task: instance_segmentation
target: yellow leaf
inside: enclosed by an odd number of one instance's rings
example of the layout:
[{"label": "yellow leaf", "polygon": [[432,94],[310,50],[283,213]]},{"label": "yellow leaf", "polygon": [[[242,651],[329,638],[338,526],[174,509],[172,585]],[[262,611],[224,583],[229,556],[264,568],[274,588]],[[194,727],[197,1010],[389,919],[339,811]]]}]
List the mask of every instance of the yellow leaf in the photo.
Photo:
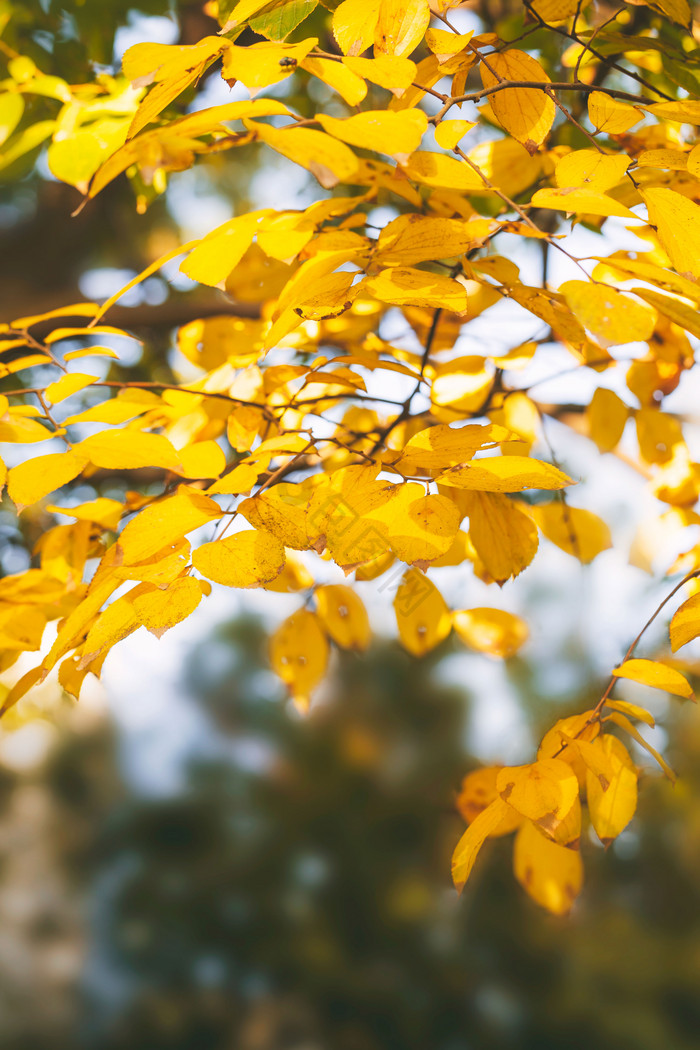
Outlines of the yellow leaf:
[{"label": "yellow leaf", "polygon": [[596,743],[603,748],[611,764],[613,772],[610,780],[605,788],[590,769],[587,774],[587,801],[592,824],[600,840],[606,845],[623,831],[634,815],[637,804],[637,772],[630,756],[623,744],[615,737],[606,733]]},{"label": "yellow leaf", "polygon": [[628,417],[629,409],[613,391],[600,387],[595,392],[586,412],[590,436],[597,446],[600,452],[612,451],[620,441]]},{"label": "yellow leaf", "polygon": [[580,786],[584,786],[587,766],[580,745],[589,743],[597,737],[600,731],[600,722],[596,719],[591,720],[593,711],[587,711],[580,714],[558,720],[544,736],[537,753],[538,760],[544,758],[555,758],[560,759],[570,765],[577,777]]},{"label": "yellow leaf", "polygon": [[64,400],[98,380],[97,376],[88,375],[79,373],[70,373],[63,376],[58,380],[48,385],[45,391],[45,396],[52,404],[56,404]]},{"label": "yellow leaf", "polygon": [[655,720],[650,712],[636,704],[620,700],[615,700],[608,698],[605,702],[605,706],[611,709],[622,713],[643,722],[651,728],[655,727]]},{"label": "yellow leaf", "polygon": [[455,219],[424,216],[410,212],[393,220],[384,227],[377,240],[374,261],[382,266],[404,266],[430,260],[457,258],[480,240],[475,234],[474,227],[467,222]]},{"label": "yellow leaf", "polygon": [[619,726],[629,734],[632,738],[656,760],[668,778],[675,784],[677,778],[674,772],[658,751],[647,741],[625,715],[614,710],[605,720],[610,721]]},{"label": "yellow leaf", "polygon": [[178,472],[182,477],[197,479],[216,478],[226,468],[226,457],[220,446],[213,440],[195,442],[179,450],[178,454],[181,462],[181,468]]},{"label": "yellow leaf", "polygon": [[159,398],[147,391],[121,391],[117,397],[106,400],[82,412],[66,417],[63,421],[63,426],[70,426],[77,423],[92,422],[119,424],[129,421],[145,413],[160,404]]},{"label": "yellow leaf", "polygon": [[441,594],[431,581],[415,568],[405,573],[394,600],[394,604],[400,639],[404,647],[415,656],[423,656],[434,648],[450,634],[452,624],[449,611]]},{"label": "yellow leaf", "polygon": [[640,408],[635,414],[636,427],[641,456],[648,463],[655,463],[660,464],[669,463],[674,457],[674,450],[679,446],[684,448],[683,432],[678,420],[656,408]]},{"label": "yellow leaf", "polygon": [[531,563],[538,548],[538,535],[536,526],[529,516],[520,509],[517,504],[505,496],[484,492],[466,492],[459,492],[460,504],[469,516],[469,536],[488,573],[500,585],[512,576],[516,576]]},{"label": "yellow leaf", "polygon": [[431,389],[431,400],[435,409],[434,413],[438,418],[447,419],[463,418],[465,414],[480,414],[479,409],[484,405],[495,380],[487,359],[474,355],[454,359],[437,367]]},{"label": "yellow leaf", "polygon": [[313,585],[314,581],[312,576],[299,557],[289,549],[286,553],[286,562],[280,574],[274,581],[263,585],[263,589],[280,593],[290,593],[308,589]]},{"label": "yellow leaf", "polygon": [[[513,138],[505,138],[481,143],[469,152],[468,157],[487,178],[498,188],[512,197],[518,196],[532,185],[542,174],[542,160],[540,154],[531,155],[525,147]],[[491,192],[482,186],[481,193]]]},{"label": "yellow leaf", "polygon": [[390,550],[383,553],[378,554],[357,568],[355,572],[355,579],[358,581],[367,581],[375,579],[382,575],[396,560],[396,555]]},{"label": "yellow leaf", "polygon": [[375,54],[386,54],[392,56],[408,56],[414,51],[422,40],[430,22],[431,14],[428,0],[381,0],[374,36],[374,44]]},{"label": "yellow leaf", "polygon": [[459,840],[452,857],[452,876],[456,889],[461,892],[470,874],[479,851],[487,837],[493,834],[508,814],[508,806],[501,798],[497,798],[477,815]]},{"label": "yellow leaf", "polygon": [[306,550],[313,541],[313,526],[308,525],[309,503],[312,492],[312,488],[308,481],[302,484],[280,483],[241,503],[238,509],[254,528],[268,531],[278,538],[284,546],[299,550]]},{"label": "yellow leaf", "polygon": [[588,189],[604,192],[616,186],[623,178],[631,162],[627,154],[604,154],[591,149],[573,151],[562,158],[557,164],[555,171],[555,180],[558,187],[563,188],[570,187],[579,188],[584,186]]},{"label": "yellow leaf", "polygon": [[398,112],[382,110],[368,110],[342,120],[323,114],[317,114],[316,118],[327,133],[354,146],[390,155],[410,153],[418,149],[422,136],[427,128],[427,116],[422,110],[409,109]]},{"label": "yellow leaf", "polygon": [[[394,94],[401,95],[411,84],[416,77],[416,64],[410,60],[402,57],[379,54],[373,59],[348,56],[343,59],[343,64],[356,75],[389,90]],[[370,7],[367,0],[361,0],[366,8]]]},{"label": "yellow leaf", "polygon": [[351,70],[347,65],[333,60],[313,57],[307,57],[301,61],[300,66],[307,72],[321,80],[337,91],[349,106],[357,106],[365,97],[367,93],[367,86],[363,78]]},{"label": "yellow leaf", "polygon": [[664,187],[652,187],[640,191],[647,206],[650,224],[656,229],[662,246],[668,255],[672,265],[681,276],[700,279],[700,206],[686,196]]},{"label": "yellow leaf", "polygon": [[589,0],[544,0],[534,0],[531,6],[533,11],[544,21],[550,24],[555,24],[561,21],[565,20],[583,10],[588,4]]},{"label": "yellow leaf", "polygon": [[476,126],[475,122],[453,119],[455,120],[444,120],[439,123],[435,130],[435,142],[444,149],[450,150],[455,148],[461,141],[466,134]]},{"label": "yellow leaf", "polygon": [[386,268],[378,276],[366,278],[360,284],[361,289],[383,302],[393,305],[413,305],[445,309],[461,314],[467,310],[467,294],[464,285],[448,277],[413,268]]},{"label": "yellow leaf", "polygon": [[639,219],[635,213],[605,193],[595,189],[573,188],[546,188],[538,190],[534,193],[531,202],[533,206],[575,214],[589,215],[603,217],[616,216],[631,219]]},{"label": "yellow leaf", "polygon": [[[151,554],[145,559],[134,565],[118,565],[111,569],[113,576],[120,580],[136,580],[153,584],[159,588],[166,587],[181,575],[187,567],[190,560],[190,544],[184,538],[173,542]],[[118,554],[117,548],[112,547],[107,553]]]},{"label": "yellow leaf", "polygon": [[[696,337],[700,339],[700,317],[698,313],[697,305],[690,306],[678,299],[644,288],[634,288],[630,290],[642,298],[666,317]],[[696,298],[699,289],[695,288],[692,292],[692,297]],[[663,271],[664,277],[670,276],[669,271]],[[689,290],[683,289],[682,294],[689,294]],[[684,279],[676,278],[680,281]]]},{"label": "yellow leaf", "polygon": [[163,436],[134,430],[112,430],[99,432],[87,438],[74,447],[74,451],[97,467],[108,470],[139,469],[149,467],[160,467],[167,470],[177,470],[182,467],[177,453],[169,440]]},{"label": "yellow leaf", "polygon": [[256,587],[273,580],[280,574],[285,562],[284,544],[269,532],[250,530],[237,533],[230,537],[204,544],[194,551],[192,560],[195,568],[210,580],[228,586],[242,588]]},{"label": "yellow leaf", "polygon": [[371,636],[369,621],[364,604],[351,588],[341,585],[326,585],[316,588],[315,593],[317,614],[323,627],[332,640],[342,648],[360,651],[366,650],[370,642]]},{"label": "yellow leaf", "polygon": [[466,192],[487,194],[491,191],[486,187],[484,182],[472,168],[462,161],[439,153],[424,151],[418,151],[411,156],[403,166],[403,170],[410,179],[429,186]]},{"label": "yellow leaf", "polygon": [[[197,81],[206,68],[230,44],[220,37],[205,37],[193,45],[178,46],[170,45],[136,44],[124,54],[123,68],[127,77],[136,82],[135,87],[156,80],[156,84],[141,103],[130,126],[128,138],[132,138],[156,117],[189,86]],[[156,57],[155,50],[157,46],[161,49]],[[144,71],[136,73],[136,69]]]},{"label": "yellow leaf", "polygon": [[[494,114],[501,125],[532,154],[545,140],[553,123],[557,111],[552,99],[544,90],[521,88],[507,88],[489,96],[489,101]],[[482,61],[480,68],[482,82],[485,88],[491,88],[504,81],[529,81],[549,84],[550,80],[541,65],[528,53],[515,49],[502,52],[494,52]]]},{"label": "yellow leaf", "polygon": [[670,637],[672,652],[676,651],[682,646],[700,635],[700,594],[694,594],[679,607],[673,617],[670,624]]},{"label": "yellow leaf", "polygon": [[453,626],[461,639],[469,647],[497,658],[507,658],[514,655],[529,638],[529,629],[522,618],[506,611],[494,608],[476,608],[452,613]]},{"label": "yellow leaf", "polygon": [[202,597],[202,591],[199,582],[192,577],[186,576],[177,579],[165,589],[154,588],[146,592],[141,592],[133,598],[132,605],[139,622],[159,639],[170,628],[188,617],[198,606]]},{"label": "yellow leaf", "polygon": [[204,237],[182,263],[179,269],[192,279],[210,286],[216,286],[222,283],[241,260],[252,242],[257,228],[268,212],[258,211],[239,216],[228,221]]},{"label": "yellow leaf", "polygon": [[560,845],[546,838],[540,833],[532,822],[526,821],[516,835],[514,846],[514,873],[517,880],[534,901],[555,915],[566,915],[570,910],[583,885],[583,865],[579,852]]},{"label": "yellow leaf", "polygon": [[588,104],[588,112],[591,122],[596,129],[610,135],[623,134],[640,121],[644,115],[641,110],[627,103],[610,97],[606,92],[594,91],[589,95]]},{"label": "yellow leaf", "polygon": [[107,357],[118,359],[119,355],[113,349],[99,346],[90,346],[90,347],[68,352],[64,354],[64,361],[68,362],[90,356]]},{"label": "yellow leaf", "polygon": [[121,558],[120,565],[134,565],[144,561],[171,544],[177,543],[188,533],[198,527],[218,519],[223,515],[218,503],[181,484],[175,494],[144,508],[124,529],[119,537],[117,550]]},{"label": "yellow leaf", "polygon": [[655,327],[656,316],[654,311],[613,288],[604,285],[583,281],[574,280],[565,282],[559,290],[564,295],[569,306],[581,322],[605,347],[650,339]]},{"label": "yellow leaf", "polygon": [[88,458],[71,449],[66,452],[31,458],[10,469],[8,476],[8,493],[20,511],[24,506],[32,504],[71,481],[78,476],[86,464]]},{"label": "yellow leaf", "polygon": [[10,92],[3,92],[0,96],[0,146],[6,141],[15,129],[21,119],[24,112],[24,100],[21,94]]},{"label": "yellow leaf", "polygon": [[46,509],[51,512],[63,514],[81,521],[85,521],[97,524],[106,529],[115,531],[121,519],[125,506],[117,500],[102,497],[71,507],[61,507],[48,505]]},{"label": "yellow leaf", "polygon": [[247,126],[256,133],[256,137],[295,163],[309,170],[324,188],[331,189],[341,182],[351,182],[358,169],[358,160],[348,146],[329,135],[313,129],[296,127],[276,128],[251,121],[243,121]]},{"label": "yellow leaf", "polygon": [[427,29],[425,36],[425,42],[430,50],[434,53],[441,64],[451,57],[465,50],[474,35],[472,31],[462,34],[457,34],[439,29]]},{"label": "yellow leaf", "polygon": [[399,487],[399,491],[387,507],[387,516],[389,541],[396,556],[409,565],[416,565],[422,569],[448,551],[452,544],[459,527],[459,514],[456,507],[447,497],[440,495],[424,495],[423,487],[419,484],[408,483]]},{"label": "yellow leaf", "polygon": [[590,563],[598,554],[612,546],[609,527],[596,514],[585,509],[571,507],[561,502],[556,502],[532,508],[532,516],[546,537],[559,548],[577,558],[584,564]]},{"label": "yellow leaf", "polygon": [[440,484],[450,487],[488,492],[509,493],[528,489],[557,490],[574,483],[561,471],[545,462],[523,456],[498,456],[483,459],[449,469],[438,475],[437,480]]},{"label": "yellow leaf", "polygon": [[336,317],[343,313],[350,308],[357,294],[357,286],[352,286],[356,274],[352,272],[341,271],[320,277],[314,284],[312,294],[302,295],[294,309],[297,314],[304,319],[317,320],[325,320]]},{"label": "yellow leaf", "polygon": [[[464,777],[456,802],[457,808],[467,823],[472,823],[486,808],[499,798],[496,788],[496,780],[502,766],[491,766],[472,771]],[[487,837],[498,837],[512,832],[519,827],[523,819],[512,807],[506,805],[501,823]]]},{"label": "yellow leaf", "polygon": [[[87,634],[81,657],[78,663],[78,670],[85,667],[104,652],[110,649],[138,628],[140,623],[128,595],[113,601],[98,617],[96,621]],[[138,584],[138,588],[149,587],[144,584]]]},{"label": "yellow leaf", "polygon": [[694,699],[692,687],[685,677],[678,671],[660,662],[643,659],[631,659],[626,661],[612,672],[615,677],[628,679],[643,684],[689,699]]},{"label": "yellow leaf", "polygon": [[545,758],[528,765],[517,767],[506,767],[498,774],[496,785],[500,797],[523,816],[533,821],[542,832],[550,837],[555,837],[559,826],[565,821],[578,799],[579,793],[578,780],[570,765],[558,758]]},{"label": "yellow leaf", "polygon": [[295,71],[296,67],[318,43],[317,38],[309,38],[294,44],[285,44],[267,41],[250,44],[243,47],[230,44],[223,53],[222,78],[228,82],[241,81],[252,95],[262,88],[279,82]]},{"label": "yellow leaf", "polygon": [[680,100],[653,104],[645,108],[662,122],[671,121],[676,121],[689,124],[700,125],[700,101],[693,99]]},{"label": "yellow leaf", "polygon": [[691,164],[692,152],[690,154],[681,150],[661,149],[646,150],[637,157],[637,163],[639,167],[648,167],[680,171],[688,170],[690,174],[697,175]]},{"label": "yellow leaf", "polygon": [[487,448],[494,448],[503,440],[509,437],[509,432],[497,425],[487,425],[469,424],[463,427],[452,427],[442,424],[418,431],[406,444],[397,464],[404,473],[410,475],[421,473],[431,474],[471,460],[476,451]]},{"label": "yellow leaf", "polygon": [[275,632],[270,641],[270,659],[272,667],[286,685],[297,703],[304,711],[308,708],[311,692],[324,676],[328,660],[328,642],[317,615],[303,608],[288,617]]},{"label": "yellow leaf", "polygon": [[360,55],[374,43],[375,28],[378,20],[380,4],[381,0],[344,0],[333,13],[332,22],[332,31],[338,45],[343,54],[349,56]]}]

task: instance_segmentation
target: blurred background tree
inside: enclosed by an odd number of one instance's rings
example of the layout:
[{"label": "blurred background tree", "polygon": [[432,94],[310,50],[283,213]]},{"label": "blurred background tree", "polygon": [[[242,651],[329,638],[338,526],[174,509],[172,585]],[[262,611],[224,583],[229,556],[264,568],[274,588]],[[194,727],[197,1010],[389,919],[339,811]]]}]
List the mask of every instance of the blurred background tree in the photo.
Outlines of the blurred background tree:
[{"label": "blurred background tree", "polygon": [[[439,683],[440,652],[418,663],[392,643],[378,643],[366,660],[344,655],[316,716],[303,722],[270,695],[262,624],[245,616],[192,650],[184,684],[208,725],[208,749],[186,763],[181,787],[165,797],[146,797],[123,779],[113,731],[102,716],[69,710],[45,760],[29,771],[3,774],[0,968],[9,1003],[0,1020],[1,1045],[23,1050],[83,1046],[98,1050],[476,1050],[582,1047],[692,1050],[698,1027],[700,900],[696,874],[700,860],[700,729],[697,719],[681,713],[669,724],[671,753],[684,756],[678,790],[656,777],[645,784],[638,819],[608,852],[590,846],[586,894],[569,919],[543,915],[509,875],[508,840],[494,841],[466,897],[459,899],[446,881],[446,861],[463,824],[452,805],[455,784],[473,763],[468,736],[469,690]],[[533,699],[528,718],[539,722]]]}]

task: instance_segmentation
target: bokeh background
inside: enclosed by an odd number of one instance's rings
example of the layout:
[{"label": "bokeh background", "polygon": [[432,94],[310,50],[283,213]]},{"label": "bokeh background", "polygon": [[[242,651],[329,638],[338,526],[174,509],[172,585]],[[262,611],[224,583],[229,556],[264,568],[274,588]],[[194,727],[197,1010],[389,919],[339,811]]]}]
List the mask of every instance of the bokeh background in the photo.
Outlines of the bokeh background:
[{"label": "bokeh background", "polygon": [[[398,577],[364,586],[377,638],[368,656],[339,655],[308,719],[298,716],[267,666],[268,629],[294,608],[297,599],[275,594],[240,598],[218,589],[196,616],[158,641],[140,631],[109,655],[102,684],[88,683],[77,706],[50,682],[24,701],[0,732],[0,1046],[13,1050],[525,1050],[693,1050],[700,1030],[700,731],[697,708],[661,698],[652,702],[662,727],[648,734],[681,775],[675,789],[645,762],[639,816],[609,850],[585,840],[586,887],[571,916],[556,919],[535,908],[511,877],[509,839],[489,844],[461,900],[449,881],[449,857],[464,825],[453,804],[462,776],[481,762],[529,760],[539,738],[555,719],[592,705],[609,670],[664,593],[663,583],[640,568],[668,564],[675,553],[661,535],[628,558],[637,525],[655,509],[624,460],[594,455],[588,443],[558,425],[547,436],[565,470],[583,479],[575,498],[610,522],[617,545],[586,568],[548,545],[522,579],[495,595],[463,570],[439,570],[441,587],[454,607],[495,604],[527,616],[533,637],[506,665],[466,651],[453,637],[420,663],[401,650],[394,637],[390,606]],[[167,249],[252,206],[304,207],[319,190],[282,159],[252,150],[220,155],[172,179],[168,191],[139,216],[127,180],[117,180],[74,220],[77,192],[51,178],[41,150],[0,171],[0,319],[111,293]],[[169,4],[164,0],[0,0],[1,42],[75,83],[90,77],[90,61],[115,70],[125,47],[140,40],[190,43],[218,28],[198,3]],[[123,301],[121,321],[146,339],[121,360],[133,378],[183,376],[172,340],[172,325],[226,305],[202,295],[173,269],[152,278]],[[18,522],[7,502],[0,509],[0,556],[3,574],[23,570],[42,519]],[[521,342],[520,322],[506,311],[474,321],[469,339]],[[505,34],[519,4],[469,5],[459,13],[464,27],[498,24]],[[591,393],[584,376],[568,376],[541,385],[541,398],[585,403]],[[198,109],[233,97],[215,74],[185,104]],[[612,220],[604,243],[583,229],[576,236],[599,254],[625,243],[626,231]],[[669,410],[692,411],[698,394],[689,376],[667,402]],[[277,89],[302,113],[308,104],[293,77]],[[645,643],[646,654],[665,644],[662,623]],[[560,371],[554,348],[542,375]],[[649,699],[627,683],[620,695]],[[312,33],[325,33],[323,10]],[[376,220],[392,217],[380,201]],[[523,265],[542,266],[534,252]]]}]

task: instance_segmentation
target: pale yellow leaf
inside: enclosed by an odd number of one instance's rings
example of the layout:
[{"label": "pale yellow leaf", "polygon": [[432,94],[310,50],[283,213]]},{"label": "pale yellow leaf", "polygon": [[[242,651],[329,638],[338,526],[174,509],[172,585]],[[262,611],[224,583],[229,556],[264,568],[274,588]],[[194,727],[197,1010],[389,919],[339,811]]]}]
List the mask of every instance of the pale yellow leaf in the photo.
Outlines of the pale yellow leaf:
[{"label": "pale yellow leaf", "polygon": [[640,121],[644,115],[642,111],[626,102],[618,100],[601,91],[594,91],[589,95],[588,104],[588,112],[591,122],[596,129],[610,135],[623,134]]},{"label": "pale yellow leaf", "polygon": [[377,240],[374,261],[385,266],[405,266],[430,260],[447,259],[458,257],[481,240],[474,226],[467,222],[455,219],[427,216],[409,213],[393,220],[384,227]]},{"label": "pale yellow leaf", "polygon": [[573,480],[551,464],[524,456],[498,456],[483,459],[449,469],[438,475],[437,480],[442,485],[458,488],[488,492],[507,493],[522,491],[528,489],[557,490],[573,484]]},{"label": "pale yellow leaf", "polygon": [[660,242],[671,260],[671,264],[680,275],[691,278],[700,278],[700,205],[673,190],[663,187],[651,187],[641,191],[648,210],[650,224],[657,230]]},{"label": "pale yellow leaf", "polygon": [[[489,96],[492,111],[505,130],[524,146],[530,153],[534,153],[546,138],[553,123],[557,111],[554,102],[545,90],[524,88],[507,88]],[[482,81],[485,88],[491,88],[504,81],[527,81],[548,84],[550,79],[536,59],[527,53],[516,49],[512,49],[502,52],[494,52],[481,62],[480,69]]]},{"label": "pale yellow leaf", "polygon": [[615,448],[620,441],[629,413],[629,409],[619,397],[613,391],[600,387],[595,392],[586,410],[590,436],[597,446],[600,452],[608,452]]},{"label": "pale yellow leaf", "polygon": [[449,611],[441,594],[432,582],[418,570],[412,569],[405,574],[395,596],[394,603],[400,639],[404,647],[415,656],[423,656],[434,648],[450,634],[452,624]]},{"label": "pale yellow leaf", "polygon": [[342,585],[322,585],[314,591],[317,613],[323,627],[331,639],[342,648],[360,651],[366,650],[371,639],[370,625],[365,607],[358,595],[349,587]]},{"label": "pale yellow leaf", "polygon": [[613,198],[604,193],[594,189],[571,187],[573,188],[545,188],[535,191],[531,202],[534,206],[569,213],[605,217],[616,216],[631,219],[639,219],[636,214]]},{"label": "pale yellow leaf", "polygon": [[120,565],[134,565],[146,560],[168,545],[179,542],[189,532],[200,526],[219,519],[222,515],[221,509],[214,501],[182,484],[175,494],[146,507],[131,521],[127,524],[119,537],[117,550],[121,559]]},{"label": "pale yellow leaf", "polygon": [[326,635],[316,614],[302,608],[284,621],[270,639],[270,659],[272,667],[286,685],[301,708],[306,709],[310,701],[310,693],[323,677],[327,666],[329,649]]},{"label": "pale yellow leaf", "polygon": [[132,430],[111,430],[97,433],[85,439],[73,448],[76,453],[96,466],[108,470],[139,469],[149,467],[160,467],[167,470],[178,470],[181,466],[178,454],[168,439],[161,435]]},{"label": "pale yellow leaf", "polygon": [[343,54],[349,56],[361,55],[365,51],[373,44],[381,0],[345,0],[335,9],[332,19],[332,30],[336,41]]},{"label": "pale yellow leaf", "polygon": [[321,131],[303,127],[276,128],[251,121],[245,121],[246,125],[256,133],[257,138],[295,163],[309,170],[324,188],[330,189],[342,182],[351,182],[358,169],[358,159],[347,145]]},{"label": "pale yellow leaf", "polygon": [[469,516],[469,535],[475,549],[487,572],[500,585],[512,576],[516,576],[531,563],[538,548],[538,536],[537,527],[531,519],[516,503],[505,496],[489,492],[465,492],[459,492],[460,500]]},{"label": "pale yellow leaf", "polygon": [[375,29],[374,42],[375,55],[386,54],[392,56],[406,57],[414,51],[422,40],[431,18],[431,13],[428,0],[380,0],[378,19]]},{"label": "pale yellow leaf", "polygon": [[560,825],[565,821],[578,799],[579,793],[578,779],[569,764],[558,758],[544,758],[528,765],[516,767],[504,767],[497,777],[496,786],[501,798],[523,816],[534,822],[540,830],[550,837],[555,837]]},{"label": "pale yellow leaf", "polygon": [[694,699],[692,687],[686,678],[678,671],[660,662],[644,659],[628,659],[621,666],[614,669],[612,673],[616,678],[624,678],[644,684],[687,699]]},{"label": "pale yellow leaf", "polygon": [[619,740],[610,734],[605,734],[596,742],[605,752],[612,766],[613,773],[607,786],[603,787],[600,779],[590,769],[587,774],[587,801],[592,824],[602,843],[607,844],[621,833],[633,817],[637,807],[637,772],[627,750]]},{"label": "pale yellow leaf", "polygon": [[[496,788],[496,778],[503,766],[491,766],[472,771],[463,778],[460,791],[455,801],[458,810],[467,823],[471,823],[492,803],[499,798]],[[512,807],[506,805],[501,822],[487,837],[498,837],[512,832],[519,827],[523,819]]]},{"label": "pale yellow leaf", "polygon": [[74,450],[68,450],[64,452],[31,458],[10,469],[8,476],[8,493],[17,506],[18,510],[37,501],[71,481],[80,474],[88,459]]},{"label": "pale yellow leaf", "polygon": [[559,548],[577,558],[584,564],[588,564],[599,554],[612,546],[610,531],[606,523],[593,512],[583,508],[571,507],[559,501],[552,503],[533,507],[532,516],[545,536]]},{"label": "pale yellow leaf", "polygon": [[531,821],[526,821],[517,833],[514,845],[514,873],[517,880],[535,902],[555,915],[567,915],[582,887],[583,881],[583,865],[579,852],[560,845],[546,838]]},{"label": "pale yellow leaf", "polygon": [[56,404],[64,400],[98,380],[97,376],[78,373],[68,373],[46,387],[45,396],[52,404]]},{"label": "pale yellow leaf", "polygon": [[467,293],[464,285],[448,277],[409,267],[385,269],[375,277],[364,278],[359,287],[381,301],[393,305],[413,305],[446,309],[456,313],[464,313],[467,308]]},{"label": "pale yellow leaf", "polygon": [[185,576],[175,580],[164,590],[156,587],[149,591],[140,593],[133,598],[132,605],[139,622],[158,638],[173,626],[187,618],[198,606],[202,597],[202,591],[199,582],[191,576]]},{"label": "pale yellow leaf", "polygon": [[454,851],[452,858],[452,876],[456,889],[461,892],[470,874],[479,851],[485,840],[496,831],[508,813],[508,806],[501,798],[497,798],[476,816],[460,839]]},{"label": "pale yellow leaf", "polygon": [[351,145],[365,149],[390,155],[411,153],[418,149],[422,137],[427,127],[427,115],[421,110],[410,109],[397,112],[382,110],[368,110],[342,120],[320,113],[315,116],[326,132]]},{"label": "pale yellow leaf", "polygon": [[670,635],[671,647],[674,652],[682,646],[700,635],[700,594],[694,594],[679,607],[673,617],[670,624]]},{"label": "pale yellow leaf", "polygon": [[210,580],[228,586],[241,588],[256,587],[274,580],[280,574],[285,562],[284,546],[278,538],[267,532],[256,529],[237,533],[230,537],[204,544],[194,551],[192,560],[195,568]]},{"label": "pale yellow leaf", "polygon": [[475,608],[454,612],[452,616],[453,625],[461,640],[471,648],[497,658],[507,658],[513,656],[529,638],[529,630],[523,618],[506,611],[494,608]]}]

